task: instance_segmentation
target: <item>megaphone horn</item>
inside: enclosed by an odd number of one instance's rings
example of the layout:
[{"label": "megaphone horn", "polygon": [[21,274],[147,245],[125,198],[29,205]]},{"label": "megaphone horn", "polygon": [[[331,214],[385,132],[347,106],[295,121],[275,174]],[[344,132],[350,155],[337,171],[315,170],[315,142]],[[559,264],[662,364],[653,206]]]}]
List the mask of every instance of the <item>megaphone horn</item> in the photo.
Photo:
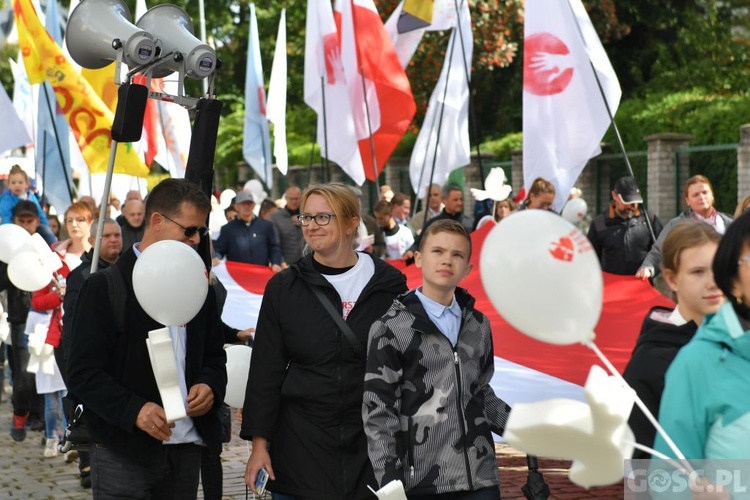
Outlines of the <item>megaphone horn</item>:
[{"label": "megaphone horn", "polygon": [[161,46],[161,54],[165,56],[172,53],[174,57],[167,57],[164,62],[154,66],[152,76],[156,78],[161,78],[180,70],[184,67],[186,76],[195,79],[201,79],[210,75],[216,68],[216,54],[212,48],[195,37],[192,21],[184,10],[174,5],[164,4],[149,9],[136,23],[138,27],[153,34]]},{"label": "megaphone horn", "polygon": [[132,24],[132,17],[128,8],[122,0],[82,0],[70,15],[66,30],[66,43],[69,52],[74,61],[84,68],[97,69],[105,67],[117,58],[118,50],[123,50],[123,62],[132,68],[151,62],[156,53],[156,44],[151,34]]}]

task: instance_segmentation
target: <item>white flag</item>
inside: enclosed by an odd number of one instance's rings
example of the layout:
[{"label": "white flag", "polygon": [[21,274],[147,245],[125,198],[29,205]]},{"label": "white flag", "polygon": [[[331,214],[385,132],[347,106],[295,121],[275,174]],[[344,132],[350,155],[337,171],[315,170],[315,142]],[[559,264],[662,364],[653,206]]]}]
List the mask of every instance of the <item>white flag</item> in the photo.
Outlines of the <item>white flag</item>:
[{"label": "white flag", "polygon": [[524,183],[527,191],[535,178],[542,177],[554,183],[557,194],[554,207],[559,211],[563,206],[571,189],[588,160],[600,152],[600,142],[611,122],[592,69],[593,63],[613,117],[619,105],[621,91],[614,71],[586,12],[580,0],[559,0],[553,1],[527,0],[525,16],[523,118],[523,157]]},{"label": "white flag", "polygon": [[287,55],[286,32],[286,9],[282,9],[269,85],[267,112],[267,119],[274,124],[274,144],[273,151],[277,167],[282,174],[286,175],[288,168],[288,155],[286,137],[286,111],[287,89]]},{"label": "white flag", "polygon": [[[431,182],[443,185],[452,171],[468,165],[470,161],[470,147],[468,119],[469,105],[469,88],[467,71],[471,71],[473,42],[468,1],[462,0],[460,10],[460,30],[454,26],[447,49],[441,74],[429,100],[427,111],[410,159],[410,178],[414,192],[422,196],[426,193]],[[463,36],[463,44],[459,36]]]},{"label": "white flag", "polygon": [[2,153],[20,147],[25,146],[31,142],[31,140],[21,119],[14,108],[11,100],[0,84],[0,114],[3,118],[3,127],[5,130],[0,136],[0,153]]},{"label": "white flag", "polygon": [[365,182],[365,174],[359,150],[349,95],[349,91],[345,80],[337,31],[330,0],[308,0],[306,26],[305,51],[304,100],[318,115],[317,140],[323,156],[337,163],[359,186]]},{"label": "white flag", "polygon": [[273,183],[271,151],[270,146],[270,129],[266,113],[266,97],[260,50],[260,46],[255,5],[250,3],[250,13],[247,61],[245,85],[245,116],[243,134],[243,156],[247,162],[259,176],[267,187],[271,188]]},{"label": "white flag", "polygon": [[[29,137],[35,137],[37,125],[36,123],[37,117],[36,106],[35,104],[38,100],[38,86],[34,89],[30,83],[23,63],[21,59],[21,55],[19,52],[19,63],[10,58],[9,61],[14,79],[13,97],[12,102],[16,113],[22,121],[24,129]],[[30,150],[34,150],[33,144],[26,144],[30,146]],[[34,161],[33,151],[30,160]],[[29,139],[29,143],[33,142]]]}]

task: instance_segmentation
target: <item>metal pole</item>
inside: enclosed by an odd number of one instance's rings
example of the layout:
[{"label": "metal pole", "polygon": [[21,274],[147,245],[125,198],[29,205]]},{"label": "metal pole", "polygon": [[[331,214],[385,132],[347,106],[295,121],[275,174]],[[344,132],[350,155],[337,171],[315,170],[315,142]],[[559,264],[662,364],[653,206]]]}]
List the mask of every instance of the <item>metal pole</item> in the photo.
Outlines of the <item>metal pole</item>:
[{"label": "metal pole", "polygon": [[[434,178],[434,173],[437,161],[437,153],[442,125],[449,80],[452,63],[453,50],[455,49],[455,40],[454,38],[450,44],[450,52],[448,60],[448,67],[446,73],[446,80],[438,125],[437,134],[435,144],[435,148],[431,170],[430,179],[428,186],[432,185]],[[428,218],[428,210],[425,209],[423,224],[423,228],[426,226]],[[455,28],[452,34],[453,36],[457,35]],[[428,198],[429,196],[429,187],[428,189]]]},{"label": "metal pole", "polygon": [[[201,41],[206,44],[206,25],[204,4],[204,0],[199,0],[199,17],[200,31]],[[205,77],[202,81],[203,93],[205,97],[208,93],[208,81]]]},{"label": "metal pole", "polygon": [[[604,91],[601,81],[594,65],[589,57],[589,63],[593,74],[608,116],[610,120],[618,145],[620,149],[627,169],[630,176],[635,180],[633,170],[628,157],[623,141]],[[643,203],[639,205],[643,212],[652,240],[655,243],[657,239],[654,232],[649,215]],[[565,0],[568,6],[579,33],[582,42],[585,48],[586,42],[572,6],[570,4],[569,0]]]},{"label": "metal pole", "polygon": [[111,140],[110,153],[106,175],[102,200],[100,203],[100,209],[97,227],[94,249],[91,266],[91,273],[97,272],[101,245],[101,241],[108,203],[112,180],[117,149],[117,141]]},{"label": "metal pole", "polygon": [[[72,203],[74,195],[71,184],[67,171],[67,166],[65,163],[56,123],[54,114],[51,106],[50,97],[47,88],[46,82],[42,84],[42,88],[44,91],[46,103],[52,125],[58,151],[64,176],[66,181],[66,186]],[[46,158],[46,147],[44,153]],[[46,139],[46,132],[45,137]],[[46,192],[46,185],[45,190]]]},{"label": "metal pole", "polygon": [[325,158],[321,153],[321,156],[324,160],[324,164],[321,165],[323,182],[328,182],[329,158],[328,160],[329,152],[328,146],[327,123],[326,92],[325,91],[325,77],[321,75],[321,87],[323,118],[323,132],[324,136]]},{"label": "metal pole", "polygon": [[[457,25],[459,37],[461,43],[462,55],[469,96],[469,116],[472,130],[472,134],[476,149],[478,162],[480,170],[481,189],[485,190],[485,178],[482,161],[482,156],[480,148],[480,142],[478,136],[478,129],[476,115],[476,109],[474,105],[470,75],[471,75],[471,68],[469,62],[466,58],[466,49],[463,37],[463,30],[461,22],[461,18],[458,0],[454,0],[454,4],[457,17]],[[467,0],[460,0],[462,5]]]}]

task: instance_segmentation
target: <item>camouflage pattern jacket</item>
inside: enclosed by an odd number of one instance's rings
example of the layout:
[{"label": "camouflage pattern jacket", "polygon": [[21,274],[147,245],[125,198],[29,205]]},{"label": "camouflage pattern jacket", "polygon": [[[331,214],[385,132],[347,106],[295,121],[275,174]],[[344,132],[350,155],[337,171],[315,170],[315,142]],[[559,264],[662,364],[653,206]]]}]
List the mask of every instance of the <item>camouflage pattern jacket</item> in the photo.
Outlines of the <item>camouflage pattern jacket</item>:
[{"label": "camouflage pattern jacket", "polygon": [[378,482],[382,486],[393,480],[401,480],[409,493],[417,495],[439,494],[457,491],[471,491],[498,485],[499,481],[491,431],[502,434],[511,408],[495,394],[489,384],[494,372],[494,358],[490,325],[486,317],[473,308],[474,300],[465,290],[458,288],[455,296],[462,310],[462,322],[455,348],[429,318],[414,290],[397,298],[389,310],[370,330],[363,407],[363,418],[368,441],[368,453]]}]

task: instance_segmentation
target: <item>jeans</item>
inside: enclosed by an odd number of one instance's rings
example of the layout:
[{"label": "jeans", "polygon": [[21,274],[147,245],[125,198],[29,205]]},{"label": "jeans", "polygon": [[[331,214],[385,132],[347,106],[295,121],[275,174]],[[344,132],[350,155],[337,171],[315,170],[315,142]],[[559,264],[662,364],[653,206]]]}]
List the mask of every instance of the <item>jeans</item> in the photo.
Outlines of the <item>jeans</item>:
[{"label": "jeans", "polygon": [[44,394],[45,404],[45,409],[44,413],[45,417],[46,438],[61,438],[67,425],[67,421],[63,407],[63,395],[64,391],[56,391],[56,392]]},{"label": "jeans", "polygon": [[29,362],[28,339],[24,332],[25,324],[10,323],[10,332],[12,345],[8,348],[8,359],[12,375],[13,388],[12,399],[13,413],[18,416],[26,416],[32,408],[32,404],[35,399],[35,375],[26,371]]},{"label": "jeans", "polygon": [[147,499],[160,500],[165,499],[184,500],[197,498],[202,447],[194,444],[162,445],[158,451],[158,456],[146,463],[142,463],[118,453],[99,444],[93,444],[90,448],[92,487],[93,499]]}]

